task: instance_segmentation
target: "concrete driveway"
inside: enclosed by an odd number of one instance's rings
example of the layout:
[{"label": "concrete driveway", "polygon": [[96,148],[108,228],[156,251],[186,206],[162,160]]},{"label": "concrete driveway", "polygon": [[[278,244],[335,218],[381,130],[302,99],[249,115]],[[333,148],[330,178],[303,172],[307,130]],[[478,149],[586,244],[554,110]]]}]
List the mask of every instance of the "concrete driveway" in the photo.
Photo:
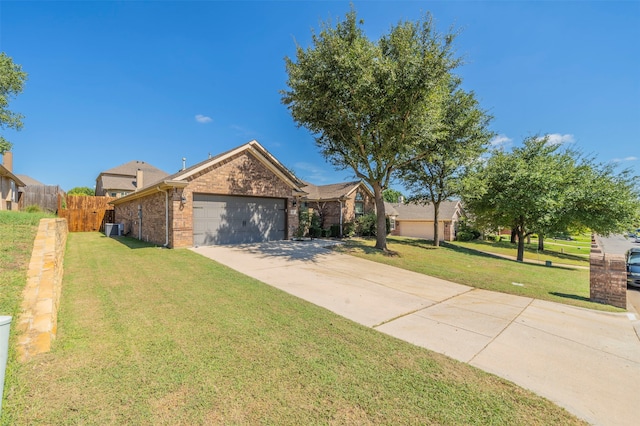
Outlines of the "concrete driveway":
[{"label": "concrete driveway", "polygon": [[601,425],[635,425],[640,423],[638,400],[640,393],[640,320],[632,313],[606,313],[523,297],[477,289],[327,250],[325,246],[333,242],[317,241],[285,241],[239,246],[214,246],[194,248],[196,252],[282,290],[364,325],[420,346],[446,355],[502,377],[549,399],[590,423]]}]

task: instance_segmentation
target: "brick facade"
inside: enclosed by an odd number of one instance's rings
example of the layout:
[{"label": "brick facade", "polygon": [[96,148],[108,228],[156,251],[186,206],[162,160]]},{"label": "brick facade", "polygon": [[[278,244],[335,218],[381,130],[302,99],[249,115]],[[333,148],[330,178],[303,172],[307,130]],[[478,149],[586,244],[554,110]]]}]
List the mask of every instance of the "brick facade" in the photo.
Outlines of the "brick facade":
[{"label": "brick facade", "polygon": [[627,296],[627,281],[626,262],[624,256],[620,255],[605,254],[595,242],[593,242],[590,257],[590,300],[595,302],[612,305],[621,308],[626,309],[627,305],[626,294]]},{"label": "brick facade", "polygon": [[[287,214],[286,219],[287,230],[285,238],[291,238],[298,225],[297,209],[292,208],[294,197],[294,189],[266,166],[249,151],[245,150],[219,161],[212,161],[211,165],[185,178],[188,183],[185,188],[169,188],[169,247],[176,248],[193,246],[193,193],[265,197],[286,199]],[[123,223],[125,234],[159,245],[165,245],[165,196],[165,192],[158,190],[158,192],[127,202],[116,204],[115,208],[116,222]],[[139,208],[142,212],[142,224],[138,217]]]},{"label": "brick facade", "polygon": [[345,200],[341,202],[337,200],[325,201],[308,201],[308,208],[313,209],[321,218],[321,226],[325,229],[329,228],[333,225],[340,225],[341,213],[341,204],[342,206],[342,224],[353,222],[356,218],[355,210],[356,196],[358,192],[362,193],[364,206],[364,214],[375,213],[375,201],[368,191],[357,189],[347,196]]}]

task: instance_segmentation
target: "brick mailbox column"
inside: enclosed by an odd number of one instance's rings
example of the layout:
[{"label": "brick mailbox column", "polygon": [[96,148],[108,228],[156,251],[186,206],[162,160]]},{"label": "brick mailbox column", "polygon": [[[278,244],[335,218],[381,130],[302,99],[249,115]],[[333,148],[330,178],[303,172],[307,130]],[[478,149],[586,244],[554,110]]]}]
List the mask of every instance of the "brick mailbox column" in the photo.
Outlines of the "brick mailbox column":
[{"label": "brick mailbox column", "polygon": [[621,255],[605,254],[595,242],[592,242],[590,258],[590,301],[607,304],[621,308],[626,309],[627,305],[626,296],[627,287],[626,266],[625,258]]}]

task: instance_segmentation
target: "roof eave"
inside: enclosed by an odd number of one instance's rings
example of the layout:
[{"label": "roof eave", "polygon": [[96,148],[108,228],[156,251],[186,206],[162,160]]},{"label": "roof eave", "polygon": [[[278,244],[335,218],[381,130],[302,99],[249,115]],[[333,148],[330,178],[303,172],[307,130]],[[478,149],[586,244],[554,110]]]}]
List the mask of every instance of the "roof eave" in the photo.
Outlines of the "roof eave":
[{"label": "roof eave", "polygon": [[0,165],[0,175],[5,176],[9,178],[15,182],[18,187],[23,187],[27,185],[16,176],[2,165]]},{"label": "roof eave", "polygon": [[108,204],[116,205],[135,200],[155,193],[159,191],[164,191],[175,188],[180,189],[184,188],[188,185],[188,181],[176,180],[164,180],[152,185],[144,188],[138,191],[127,194],[127,195],[112,201]]}]

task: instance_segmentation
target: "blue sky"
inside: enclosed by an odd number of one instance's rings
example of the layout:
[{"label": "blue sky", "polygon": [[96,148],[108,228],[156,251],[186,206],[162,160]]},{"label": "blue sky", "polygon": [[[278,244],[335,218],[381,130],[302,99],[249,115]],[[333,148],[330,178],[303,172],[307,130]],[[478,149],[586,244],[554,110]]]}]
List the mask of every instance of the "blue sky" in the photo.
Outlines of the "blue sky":
[{"label": "blue sky", "polygon": [[[0,50],[5,52],[29,74],[24,92],[10,103],[10,108],[25,115],[23,131],[4,131],[5,137],[14,143],[14,173],[28,175],[47,184],[60,184],[65,191],[76,186],[94,186],[99,172],[133,160],[143,160],[172,174],[180,168],[184,156],[188,165],[255,139],[301,178],[320,185],[354,178],[351,170],[336,171],[319,155],[309,131],[296,127],[278,92],[286,87],[284,56],[294,57],[296,44],[309,46],[312,29],[319,29],[321,21],[345,17],[350,2],[238,1],[4,1],[0,2]],[[453,27],[463,30],[455,44],[457,53],[466,63],[455,72],[464,78],[464,87],[475,92],[482,106],[495,117],[490,128],[499,134],[495,142],[513,146],[532,134],[552,134],[557,141],[569,143],[603,162],[613,161],[640,174],[640,1],[527,1],[354,1],[354,5],[369,37],[376,40],[401,20],[417,20],[426,10],[432,13],[441,32]]]}]

